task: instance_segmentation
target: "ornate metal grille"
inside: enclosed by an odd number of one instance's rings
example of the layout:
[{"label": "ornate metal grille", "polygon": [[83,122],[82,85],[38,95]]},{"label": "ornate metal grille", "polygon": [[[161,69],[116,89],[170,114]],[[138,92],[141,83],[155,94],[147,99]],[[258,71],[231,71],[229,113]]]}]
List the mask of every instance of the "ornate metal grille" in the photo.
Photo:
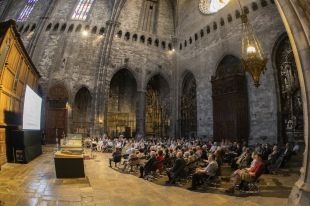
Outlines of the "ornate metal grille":
[{"label": "ornate metal grille", "polygon": [[299,82],[296,65],[293,53],[288,37],[285,37],[280,43],[276,52],[276,62],[278,79],[279,83],[280,97],[280,102],[281,108],[280,112],[281,114],[280,118],[282,134],[283,138],[283,142],[291,141],[295,141],[303,138],[303,112],[301,95]]}]

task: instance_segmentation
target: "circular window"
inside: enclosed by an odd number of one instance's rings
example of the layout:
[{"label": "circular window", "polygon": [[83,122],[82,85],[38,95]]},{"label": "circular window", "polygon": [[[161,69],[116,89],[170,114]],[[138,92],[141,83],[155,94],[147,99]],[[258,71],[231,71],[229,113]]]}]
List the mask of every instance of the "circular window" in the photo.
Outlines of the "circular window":
[{"label": "circular window", "polygon": [[231,0],[200,0],[199,5],[199,10],[204,14],[212,14],[217,12],[221,9],[225,7],[229,2]]}]

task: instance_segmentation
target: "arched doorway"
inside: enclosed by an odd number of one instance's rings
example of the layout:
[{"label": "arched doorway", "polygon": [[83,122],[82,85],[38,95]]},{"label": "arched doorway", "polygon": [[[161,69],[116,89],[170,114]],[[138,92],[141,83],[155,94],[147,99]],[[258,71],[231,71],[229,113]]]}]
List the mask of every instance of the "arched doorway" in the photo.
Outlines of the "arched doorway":
[{"label": "arched doorway", "polygon": [[89,135],[90,121],[90,110],[92,97],[90,91],[85,87],[81,87],[83,88],[79,89],[75,96],[72,114],[72,125],[73,129],[71,130],[76,133],[83,134],[83,136],[87,136],[88,133]]},{"label": "arched doorway", "polygon": [[149,81],[147,85],[146,98],[146,105],[145,109],[146,113],[145,120],[145,132],[146,136],[159,137],[159,138],[168,136],[169,132],[170,124],[170,94],[169,85],[167,81],[159,74],[152,77]]},{"label": "arched doorway", "polygon": [[287,35],[285,34],[280,37],[277,43],[275,48],[274,59],[276,68],[277,82],[279,105],[279,142],[282,143],[298,141],[304,141],[303,132],[304,128],[303,113],[303,109],[301,93],[300,85],[297,72],[297,67],[295,61],[293,52]]},{"label": "arched doorway", "polygon": [[67,110],[68,94],[67,90],[64,86],[60,85],[55,85],[48,90],[46,105],[47,110],[46,115],[46,142],[49,143],[56,143],[56,138],[60,139],[64,136],[62,135],[67,133]]},{"label": "arched doorway", "polygon": [[135,136],[136,130],[136,104],[137,88],[137,84],[135,79],[131,72],[127,69],[121,69],[114,75],[110,83],[110,88],[108,106],[108,134],[113,137],[117,137],[122,134],[126,137],[131,137]]},{"label": "arched doorway", "polygon": [[241,142],[242,141],[248,141],[249,129],[248,106],[248,98],[247,91],[246,78],[243,70],[241,66],[241,61],[237,58],[231,55],[226,55],[222,60],[218,66],[215,76],[212,76],[212,87],[213,109],[213,127],[214,139],[217,141],[228,141],[232,142],[235,141]]},{"label": "arched doorway", "polygon": [[194,76],[191,72],[187,72],[187,73],[184,78],[182,84],[181,105],[181,112],[180,110],[181,118],[181,136],[184,137],[195,137],[197,134],[197,106],[196,81]]}]

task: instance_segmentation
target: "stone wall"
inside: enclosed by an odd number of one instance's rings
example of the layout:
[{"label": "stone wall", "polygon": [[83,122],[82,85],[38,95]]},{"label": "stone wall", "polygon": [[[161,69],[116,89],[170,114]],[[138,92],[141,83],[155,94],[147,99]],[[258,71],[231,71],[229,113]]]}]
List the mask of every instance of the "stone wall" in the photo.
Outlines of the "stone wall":
[{"label": "stone wall", "polygon": [[[111,51],[108,65],[106,81],[110,81],[115,73],[122,68],[128,68],[136,79],[138,91],[144,92],[148,81],[153,75],[160,73],[169,83],[173,116],[172,122],[176,123],[178,119],[180,91],[180,85],[185,72],[190,71],[194,74],[197,84],[197,112],[198,136],[213,137],[213,120],[212,107],[211,76],[214,75],[218,64],[225,55],[231,54],[240,58],[241,37],[240,39],[241,19],[236,17],[236,11],[240,9],[236,2],[230,2],[227,6],[217,13],[212,15],[202,15],[198,9],[198,0],[179,0],[176,13],[170,0],[160,0],[156,33],[147,33],[139,30],[139,20],[143,0],[130,0],[125,3],[118,20],[119,24],[115,31],[115,35],[111,43]],[[95,91],[96,77],[102,54],[101,48],[105,38],[105,32],[108,26],[106,23],[112,14],[112,2],[103,0],[95,0],[88,17],[85,21],[75,21],[71,20],[72,13],[76,5],[76,0],[58,0],[39,37],[33,57],[34,62],[42,74],[42,85],[45,90],[56,83],[64,83],[70,94],[69,102],[72,104],[75,95],[79,88],[86,86],[93,95]],[[277,138],[277,113],[278,109],[272,55],[273,49],[276,41],[285,31],[279,15],[272,0],[260,1],[243,0],[242,4],[248,8],[250,20],[259,37],[262,41],[263,47],[268,57],[267,71],[262,77],[260,89],[254,88],[252,81],[247,75],[250,118],[250,143],[260,141],[275,142]],[[24,32],[24,29],[38,23],[40,17],[49,1],[39,1],[27,21],[18,24],[26,46],[37,30]],[[6,19],[17,17],[24,5],[24,1],[14,1]],[[82,31],[89,28],[89,36],[83,36]],[[177,42],[175,45],[171,36],[177,36]],[[81,24],[81,32],[76,32],[77,26]],[[71,32],[68,30],[71,25],[75,26]],[[66,29],[61,29],[65,23]],[[175,20],[174,13],[178,14]],[[46,30],[51,23],[49,31]],[[58,23],[59,27],[54,29]]]},{"label": "stone wall", "polygon": [[[45,93],[51,86],[59,83],[65,85],[70,94],[69,103],[73,104],[76,93],[82,86],[86,86],[90,90],[91,94],[94,94],[97,71],[100,64],[101,48],[105,38],[105,33],[107,26],[106,22],[110,19],[112,8],[112,3],[105,0],[95,0],[88,17],[85,21],[73,21],[71,17],[77,2],[76,0],[58,0],[42,31],[39,35],[39,40],[33,55],[33,61],[42,75],[41,83]],[[117,31],[121,30],[124,34],[120,37],[115,36],[112,42],[111,55],[108,65],[107,81],[110,81],[115,73],[122,68],[128,68],[133,74],[138,84],[138,90],[145,90],[146,80],[155,74],[160,73],[170,82],[173,69],[171,35],[174,35],[174,28],[171,4],[164,0],[160,2],[157,28],[157,33],[153,34],[146,33],[138,30],[141,0],[131,0],[126,2],[118,20],[119,24]],[[34,10],[30,15],[27,21],[18,23],[18,27],[20,31],[26,47],[36,31],[25,31],[25,27],[37,24],[47,3],[43,1],[39,1],[35,6]],[[19,13],[25,5],[25,1],[14,1],[10,9],[6,19],[16,19]],[[87,36],[83,35],[83,31],[89,27]],[[125,36],[126,31],[130,33],[128,41]],[[76,28],[81,24],[81,31],[76,32]],[[133,40],[133,34],[137,34],[137,41]],[[74,24],[74,29],[70,32],[69,27]],[[151,45],[146,41],[151,38]],[[65,29],[62,29],[62,25],[66,25]],[[154,43],[158,40],[158,46]],[[140,40],[143,35],[144,41]],[[98,28],[93,32],[94,27]],[[58,24],[58,28],[54,28]]]},{"label": "stone wall", "polygon": [[[177,29],[178,35],[178,44],[177,57],[178,71],[177,69],[178,82],[181,82],[184,72],[188,70],[192,72],[195,76],[197,81],[197,102],[198,135],[203,136],[212,137],[213,133],[212,89],[211,80],[211,76],[214,75],[218,64],[224,56],[230,54],[240,58],[241,46],[241,39],[240,35],[241,29],[241,22],[240,18],[236,19],[235,10],[240,10],[239,6],[232,2],[217,13],[212,15],[204,15],[200,13],[197,7],[197,1],[181,1],[179,7],[179,25]],[[251,78],[247,75],[250,119],[250,132],[249,143],[266,142],[275,143],[277,140],[277,110],[278,112],[276,85],[274,77],[273,59],[272,54],[275,43],[279,37],[285,30],[278,12],[274,4],[267,0],[267,5],[263,7],[258,1],[258,9],[254,11],[252,8],[252,1],[242,1],[243,6],[249,7],[249,19],[262,43],[263,48],[269,60],[267,66],[267,71],[263,74],[260,88],[254,88]],[[232,22],[228,21],[228,14],[231,14]],[[195,41],[195,34],[199,37]],[[185,48],[185,41],[188,43]],[[179,49],[182,44],[182,50]]]}]

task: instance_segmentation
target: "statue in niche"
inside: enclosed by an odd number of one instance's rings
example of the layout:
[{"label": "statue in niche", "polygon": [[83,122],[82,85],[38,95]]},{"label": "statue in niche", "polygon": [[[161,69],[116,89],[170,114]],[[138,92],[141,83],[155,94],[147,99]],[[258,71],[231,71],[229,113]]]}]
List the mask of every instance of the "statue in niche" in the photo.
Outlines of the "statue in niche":
[{"label": "statue in niche", "polygon": [[293,128],[293,120],[289,119],[287,122],[286,130],[287,129],[288,130],[292,130]]},{"label": "statue in niche", "polygon": [[294,89],[295,81],[294,74],[293,76],[292,68],[290,64],[285,64],[280,67],[282,67],[281,70],[281,74],[284,81],[284,87],[285,85],[284,91],[288,92],[287,93],[287,95],[292,95],[289,93],[292,93]]}]

